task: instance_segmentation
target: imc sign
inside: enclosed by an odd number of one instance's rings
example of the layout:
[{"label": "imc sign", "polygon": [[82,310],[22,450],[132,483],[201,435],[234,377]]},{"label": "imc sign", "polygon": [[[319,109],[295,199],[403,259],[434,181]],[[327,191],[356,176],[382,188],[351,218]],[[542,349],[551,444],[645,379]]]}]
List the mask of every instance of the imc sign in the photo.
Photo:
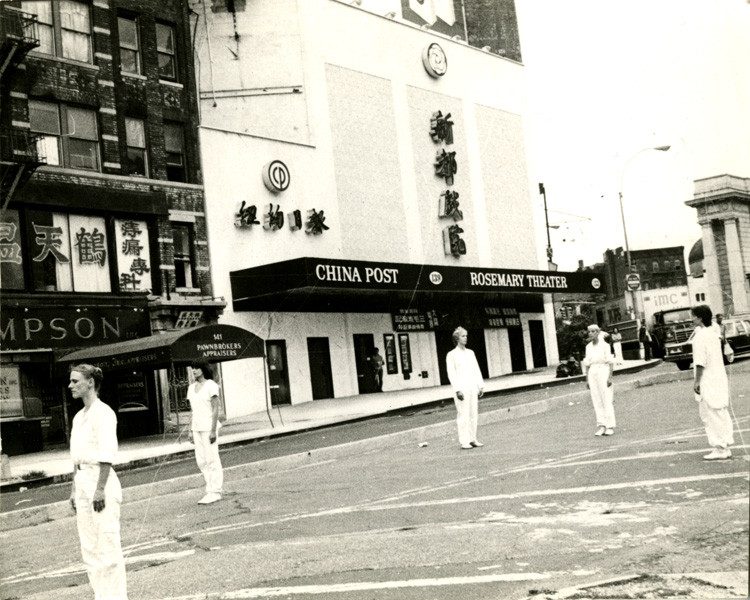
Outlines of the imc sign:
[{"label": "imc sign", "polygon": [[639,274],[635,273],[631,273],[626,276],[626,285],[629,291],[636,291],[641,288],[641,283]]}]

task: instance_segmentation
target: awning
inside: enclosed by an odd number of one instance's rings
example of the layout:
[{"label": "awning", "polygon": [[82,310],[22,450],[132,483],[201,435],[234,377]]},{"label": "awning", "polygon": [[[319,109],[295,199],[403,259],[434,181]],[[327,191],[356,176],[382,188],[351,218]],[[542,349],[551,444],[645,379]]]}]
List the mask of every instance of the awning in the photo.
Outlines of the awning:
[{"label": "awning", "polygon": [[603,293],[603,275],[589,272],[569,272],[392,263],[327,259],[305,257],[237,271],[229,273],[234,311],[267,310],[311,312],[388,312],[395,306],[418,303],[503,302],[523,310],[523,306],[535,307],[528,312],[539,312],[544,293]]},{"label": "awning", "polygon": [[249,358],[263,357],[265,348],[264,341],[249,331],[234,326],[218,324],[169,332],[112,344],[97,346],[72,352],[57,360],[58,365],[65,365],[89,363],[99,367],[106,371],[127,370],[135,367],[156,368],[166,368],[171,364],[187,364],[195,360],[204,359],[210,362],[221,362]]}]

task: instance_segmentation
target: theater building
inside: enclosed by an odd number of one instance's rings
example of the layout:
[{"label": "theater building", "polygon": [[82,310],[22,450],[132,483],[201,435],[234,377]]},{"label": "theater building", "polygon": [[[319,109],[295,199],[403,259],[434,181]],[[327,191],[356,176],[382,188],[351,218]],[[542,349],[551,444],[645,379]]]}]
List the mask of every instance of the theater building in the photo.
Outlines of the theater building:
[{"label": "theater building", "polygon": [[266,409],[266,386],[272,406],[376,392],[372,370],[374,347],[385,360],[383,391],[409,390],[446,384],[445,355],[452,347],[452,330],[463,325],[486,378],[552,365],[558,360],[550,293],[595,291],[602,283],[595,273],[552,273],[548,271],[536,215],[535,184],[527,164],[524,130],[524,75],[513,2],[410,1],[349,3],[332,0],[191,1],[200,71],[201,139],[215,293],[230,303],[220,321],[250,330],[266,342],[267,368],[241,360],[223,366],[226,411],[230,418]]},{"label": "theater building", "polygon": [[[1,407],[3,452],[12,455],[66,444],[73,416],[79,408],[66,389],[67,373],[58,366],[73,351],[143,339],[171,330],[216,322],[224,303],[212,293],[197,131],[197,103],[187,5],[180,0],[57,1],[3,2],[0,8],[2,211],[0,218],[0,265],[2,269],[2,304],[0,312],[2,387]],[[159,433],[175,409],[164,371],[140,368],[106,373],[102,399],[117,411],[120,438]]]}]

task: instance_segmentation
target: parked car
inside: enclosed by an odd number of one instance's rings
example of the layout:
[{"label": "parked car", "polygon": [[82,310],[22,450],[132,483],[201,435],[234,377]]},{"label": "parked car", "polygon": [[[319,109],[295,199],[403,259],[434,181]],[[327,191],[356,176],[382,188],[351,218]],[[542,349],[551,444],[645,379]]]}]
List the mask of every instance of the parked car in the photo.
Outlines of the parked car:
[{"label": "parked car", "polygon": [[[732,347],[734,353],[731,358],[724,356],[725,364],[732,363],[737,355],[750,354],[750,316],[726,318],[722,321],[725,328],[725,334],[727,343]],[[680,370],[687,370],[692,365],[692,342],[690,340],[680,343],[666,343],[664,360],[668,362],[674,362]]]}]

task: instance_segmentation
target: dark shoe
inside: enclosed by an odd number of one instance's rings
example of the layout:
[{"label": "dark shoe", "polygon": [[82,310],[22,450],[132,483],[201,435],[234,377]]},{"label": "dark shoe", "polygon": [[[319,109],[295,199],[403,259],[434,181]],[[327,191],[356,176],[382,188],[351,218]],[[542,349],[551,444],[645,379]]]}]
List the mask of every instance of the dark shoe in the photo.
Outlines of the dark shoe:
[{"label": "dark shoe", "polygon": [[476,448],[479,447],[483,447],[484,445],[484,444],[478,441],[474,441],[470,443],[471,446]]}]

